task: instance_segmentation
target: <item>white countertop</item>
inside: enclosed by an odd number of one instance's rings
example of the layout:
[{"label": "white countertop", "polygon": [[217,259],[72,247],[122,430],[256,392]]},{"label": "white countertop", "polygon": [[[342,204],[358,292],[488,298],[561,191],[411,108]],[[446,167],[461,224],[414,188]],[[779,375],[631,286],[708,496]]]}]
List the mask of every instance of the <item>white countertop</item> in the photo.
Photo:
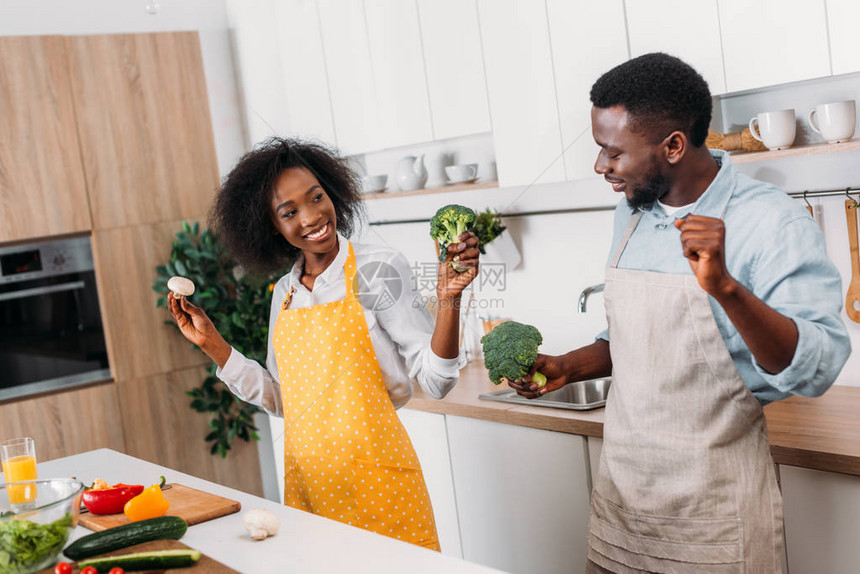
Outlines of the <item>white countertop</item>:
[{"label": "white countertop", "polygon": [[[243,509],[238,513],[189,527],[182,542],[243,573],[260,574],[270,572],[402,574],[411,573],[481,574],[499,571],[438,553],[284,506],[279,504],[108,449],[100,449],[68,457],[38,463],[39,478],[65,478],[74,476],[87,484],[100,477],[110,483],[155,484],[162,474],[170,481],[239,501]],[[250,539],[241,524],[241,513],[252,508],[265,508],[276,514],[281,522],[280,532],[274,537],[258,542]],[[89,530],[79,525],[72,534],[72,540],[88,534]]]}]

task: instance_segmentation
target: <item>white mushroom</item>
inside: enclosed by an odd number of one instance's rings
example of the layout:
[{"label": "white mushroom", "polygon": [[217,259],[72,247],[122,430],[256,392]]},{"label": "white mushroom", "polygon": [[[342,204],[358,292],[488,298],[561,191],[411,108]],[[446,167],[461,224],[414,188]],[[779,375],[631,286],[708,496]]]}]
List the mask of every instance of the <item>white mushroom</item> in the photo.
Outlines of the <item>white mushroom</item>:
[{"label": "white mushroom", "polygon": [[251,538],[255,540],[262,540],[268,537],[277,534],[280,524],[278,518],[271,512],[267,510],[258,508],[247,511],[243,516],[243,526],[249,533]]},{"label": "white mushroom", "polygon": [[191,296],[195,290],[195,286],[193,282],[185,277],[175,276],[168,279],[167,287],[177,296]]}]

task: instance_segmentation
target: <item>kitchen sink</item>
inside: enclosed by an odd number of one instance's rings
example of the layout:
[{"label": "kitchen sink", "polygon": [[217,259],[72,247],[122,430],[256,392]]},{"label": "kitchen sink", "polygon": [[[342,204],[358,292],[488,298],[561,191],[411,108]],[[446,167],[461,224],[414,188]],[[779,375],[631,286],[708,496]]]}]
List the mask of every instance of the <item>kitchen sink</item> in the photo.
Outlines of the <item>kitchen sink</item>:
[{"label": "kitchen sink", "polygon": [[560,389],[548,393],[539,398],[529,399],[518,395],[513,389],[509,389],[481,394],[479,399],[517,404],[574,410],[587,410],[599,408],[605,405],[612,379],[608,377],[575,382],[568,384]]}]

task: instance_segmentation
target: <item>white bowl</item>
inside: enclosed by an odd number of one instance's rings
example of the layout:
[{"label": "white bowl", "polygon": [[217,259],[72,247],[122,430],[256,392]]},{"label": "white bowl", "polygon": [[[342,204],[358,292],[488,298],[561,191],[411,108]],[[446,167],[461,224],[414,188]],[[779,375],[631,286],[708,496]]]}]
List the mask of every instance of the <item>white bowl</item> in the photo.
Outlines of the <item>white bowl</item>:
[{"label": "white bowl", "polygon": [[381,175],[369,175],[362,177],[362,185],[364,193],[371,193],[384,191],[387,183],[388,175],[383,174]]}]

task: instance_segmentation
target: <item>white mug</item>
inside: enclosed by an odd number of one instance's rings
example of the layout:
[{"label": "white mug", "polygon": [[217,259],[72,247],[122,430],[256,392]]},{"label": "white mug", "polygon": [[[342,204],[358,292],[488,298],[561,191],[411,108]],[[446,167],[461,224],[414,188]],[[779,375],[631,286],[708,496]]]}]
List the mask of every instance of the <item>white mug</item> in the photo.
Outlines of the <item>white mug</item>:
[{"label": "white mug", "polygon": [[808,121],[810,128],[819,134],[829,143],[836,143],[850,140],[853,136],[855,131],[856,117],[855,100],[844,101],[819,105],[809,112]]},{"label": "white mug", "polygon": [[477,176],[478,164],[472,163],[473,164],[454,165],[445,167],[445,172],[450,182],[457,182],[466,181],[474,178]]},{"label": "white mug", "polygon": [[749,128],[753,137],[764,144],[770,150],[784,149],[790,147],[794,142],[796,135],[796,124],[795,113],[793,109],[761,113],[751,119],[749,123]]}]

